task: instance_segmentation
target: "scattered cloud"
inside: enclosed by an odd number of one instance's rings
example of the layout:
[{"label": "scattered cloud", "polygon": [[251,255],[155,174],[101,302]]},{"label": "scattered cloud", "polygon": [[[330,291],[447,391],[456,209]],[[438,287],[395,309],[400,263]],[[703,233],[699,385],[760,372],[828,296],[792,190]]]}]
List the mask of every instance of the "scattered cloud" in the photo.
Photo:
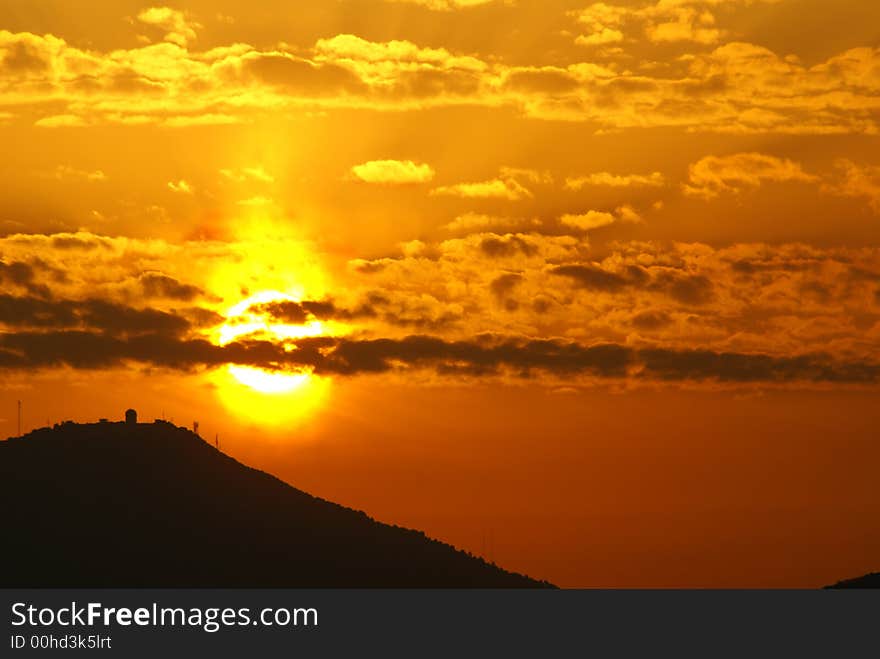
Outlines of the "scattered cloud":
[{"label": "scattered cloud", "polygon": [[736,194],[748,189],[758,188],[765,182],[790,182],[811,183],[819,181],[819,177],[805,172],[800,164],[790,160],[761,153],[752,152],[721,156],[706,156],[690,166],[688,182],[683,185],[684,192],[689,195],[706,199],[711,199],[723,194]]},{"label": "scattered cloud", "polygon": [[644,35],[650,43],[672,43],[685,42],[706,45],[711,45],[720,41],[725,34],[716,24],[716,17],[712,10],[720,6],[745,5],[780,2],[777,0],[657,0],[656,2],[634,6],[610,5],[603,2],[594,3],[583,9],[568,12],[587,32],[576,37],[576,44],[589,46],[604,45],[622,42],[628,37],[634,39]]},{"label": "scattered cloud", "polygon": [[665,178],[661,172],[653,172],[649,174],[637,174],[621,175],[604,172],[598,172],[586,176],[565,178],[565,188],[573,190],[579,190],[587,186],[626,187],[662,187],[665,183]]},{"label": "scattered cloud", "polygon": [[67,165],[58,165],[51,175],[58,180],[65,180],[69,179],[93,182],[102,182],[107,180],[107,177],[103,170],[86,170],[77,168]]},{"label": "scattered cloud", "polygon": [[476,182],[466,182],[437,187],[431,191],[431,195],[448,195],[466,198],[503,199],[514,201],[533,197],[532,191],[520,183],[520,179],[534,184],[543,183],[552,183],[552,177],[547,173],[534,170],[508,167],[502,167],[498,178]]},{"label": "scattered cloud", "polygon": [[509,231],[539,227],[543,224],[539,218],[530,219],[490,215],[470,212],[458,216],[453,220],[442,227],[446,230],[455,233],[466,233],[505,230]]},{"label": "scattered cloud", "polygon": [[255,196],[240,200],[236,202],[238,205],[247,206],[263,206],[273,204],[275,203],[273,199],[260,195]]},{"label": "scattered cloud", "polygon": [[[619,242],[594,250],[585,237],[477,231],[439,242],[416,240],[405,243],[395,256],[355,260],[332,296],[274,303],[256,310],[287,322],[334,321],[357,327],[356,338],[324,337],[325,344],[250,340],[222,349],[205,340],[207,329],[223,321],[218,313],[245,294],[237,286],[249,282],[250,269],[235,277],[235,291],[213,290],[217,270],[242,261],[254,248],[247,244],[199,242],[182,245],[88,234],[18,234],[0,238],[0,283],[4,291],[0,322],[9,329],[0,339],[0,362],[7,368],[52,367],[66,363],[76,368],[109,368],[129,360],[170,368],[199,369],[227,363],[247,363],[274,368],[313,368],[323,373],[384,373],[404,369],[427,370],[443,375],[518,377],[540,371],[569,382],[600,376],[639,382],[659,379],[737,382],[861,382],[876,376],[868,365],[880,363],[880,250],[873,248],[820,248],[801,245],[737,245],[721,249],[695,243]],[[625,352],[627,366],[605,371],[560,364],[601,354],[603,344]],[[425,345],[405,339],[412,332],[426,335]],[[134,299],[150,301],[151,308],[130,307]],[[416,344],[430,347],[429,352],[412,351]],[[541,346],[537,353],[522,346]]]},{"label": "scattered cloud", "polygon": [[837,180],[831,180],[823,185],[823,190],[832,194],[857,198],[863,198],[867,201],[874,212],[880,214],[880,166],[861,165],[847,159],[841,159],[836,164],[838,175]]},{"label": "scattered cloud", "polygon": [[[191,21],[169,10],[149,15],[177,35],[164,42],[105,52],[76,48],[57,36],[0,31],[0,52],[27,53],[27,60],[5,57],[0,65],[0,112],[36,116],[35,125],[42,127],[78,127],[109,123],[136,126],[150,123],[170,127],[217,126],[248,122],[267,110],[319,112],[345,107],[396,111],[466,104],[472,107],[509,107],[531,118],[589,122],[599,130],[658,127],[737,134],[878,134],[879,48],[853,48],[807,68],[799,60],[747,42],[729,42],[667,61],[661,69],[647,65],[623,68],[612,60],[604,63],[577,61],[562,65],[516,65],[438,47],[426,47],[407,40],[371,41],[349,33],[318,39],[310,49],[282,44],[264,50],[242,42],[197,52],[189,50],[193,45]],[[625,18],[630,10],[599,3],[578,14],[582,23],[627,33]],[[671,13],[674,25],[692,25],[678,19],[697,7],[696,3],[664,2],[650,6]],[[699,32],[704,11],[694,14],[695,35],[687,38],[710,40]],[[657,38],[673,39],[673,28],[657,27]],[[717,4],[703,2],[707,11]]]},{"label": "scattered cloud", "polygon": [[272,183],[275,181],[274,177],[261,166],[255,167],[245,167],[236,169],[226,168],[219,170],[222,176],[227,179],[238,182],[255,181],[265,183]]},{"label": "scattered cloud", "polygon": [[60,115],[52,115],[44,117],[36,121],[34,125],[38,127],[48,128],[69,127],[78,127],[87,126],[88,122],[81,116],[70,114],[62,114]]},{"label": "scattered cloud", "polygon": [[496,3],[502,4],[511,0],[385,0],[388,2],[392,2],[417,5],[433,11],[451,11],[478,7]]},{"label": "scattered cloud", "polygon": [[189,20],[184,12],[166,7],[150,7],[140,12],[137,16],[137,20],[145,24],[159,28],[165,32],[164,40],[185,48],[188,43],[196,39],[196,29],[201,27],[198,23]]},{"label": "scattered cloud", "polygon": [[505,179],[498,178],[479,182],[469,182],[437,187],[430,192],[434,195],[448,195],[469,198],[503,199],[514,201],[533,196],[532,192],[513,179]]},{"label": "scattered cloud", "polygon": [[435,172],[428,164],[418,163],[411,160],[373,160],[351,167],[351,174],[358,179],[366,183],[392,185],[414,184],[430,182],[434,177]]},{"label": "scattered cloud", "polygon": [[614,213],[591,210],[581,214],[565,214],[560,217],[560,223],[564,226],[582,231],[588,231],[610,225],[618,222],[635,223],[640,223],[642,220],[641,216],[630,206],[626,205],[616,209]]},{"label": "scattered cloud", "polygon": [[160,272],[145,272],[138,279],[144,296],[151,298],[163,298],[186,301],[188,302],[204,296],[204,291],[197,286],[183,283],[176,279]]},{"label": "scattered cloud", "polygon": [[643,381],[714,381],[731,384],[758,383],[793,383],[876,384],[880,379],[880,364],[837,360],[823,354],[803,354],[791,357],[699,350],[638,349],[614,343],[589,345],[555,339],[527,339],[485,336],[451,342],[435,336],[413,335],[398,339],[363,340],[327,337],[299,339],[292,350],[283,344],[257,340],[232,342],[220,347],[203,339],[186,339],[161,331],[121,335],[80,331],[23,332],[0,334],[0,369],[43,368],[65,366],[82,369],[110,368],[133,361],[170,369],[191,370],[234,364],[297,372],[305,370],[324,375],[351,376],[431,369],[439,375],[481,377],[506,375],[525,379],[540,374],[567,380],[585,377]]},{"label": "scattered cloud", "polygon": [[167,187],[171,190],[176,193],[191,194],[193,193],[193,189],[190,183],[183,179],[176,181],[171,181],[167,183]]},{"label": "scattered cloud", "polygon": [[662,18],[647,25],[645,32],[649,40],[657,43],[672,42],[692,42],[702,44],[714,44],[720,40],[722,33],[715,25],[715,17],[709,10],[692,7],[673,7],[670,12],[660,14]]},{"label": "scattered cloud", "polygon": [[582,214],[566,214],[560,217],[560,221],[563,225],[583,231],[587,231],[609,225],[615,223],[618,219],[611,213],[590,210]]}]

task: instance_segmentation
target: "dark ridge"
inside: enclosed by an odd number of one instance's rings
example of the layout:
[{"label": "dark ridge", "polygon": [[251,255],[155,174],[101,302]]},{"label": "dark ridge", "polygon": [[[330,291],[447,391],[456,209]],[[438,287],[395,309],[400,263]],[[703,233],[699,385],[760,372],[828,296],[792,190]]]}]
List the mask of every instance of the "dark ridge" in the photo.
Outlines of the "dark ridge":
[{"label": "dark ridge", "polygon": [[859,577],[840,581],[825,588],[829,589],[875,589],[880,588],[880,573],[875,572]]},{"label": "dark ridge", "polygon": [[14,587],[552,587],[547,583],[512,573],[414,530],[379,523],[360,512],[311,496],[263,472],[247,467],[222,453],[191,432],[164,422],[148,424],[102,422],[94,425],[66,423],[0,442],[0,496],[3,503],[3,530],[0,542],[0,586]]}]

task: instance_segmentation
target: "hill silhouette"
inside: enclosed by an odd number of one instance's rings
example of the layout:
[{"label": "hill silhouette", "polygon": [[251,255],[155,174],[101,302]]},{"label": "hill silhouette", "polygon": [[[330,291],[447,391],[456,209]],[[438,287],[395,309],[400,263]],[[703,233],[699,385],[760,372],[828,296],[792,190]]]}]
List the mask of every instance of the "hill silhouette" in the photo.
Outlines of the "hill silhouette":
[{"label": "hill silhouette", "polygon": [[880,573],[871,573],[859,577],[840,581],[832,585],[825,587],[829,589],[876,589],[880,588]]},{"label": "hill silhouette", "polygon": [[547,587],[551,585],[502,569],[416,531],[375,522],[365,514],[310,495],[232,459],[187,430],[162,422],[147,424],[64,424],[0,442],[0,496],[4,509],[0,558],[2,587]]}]

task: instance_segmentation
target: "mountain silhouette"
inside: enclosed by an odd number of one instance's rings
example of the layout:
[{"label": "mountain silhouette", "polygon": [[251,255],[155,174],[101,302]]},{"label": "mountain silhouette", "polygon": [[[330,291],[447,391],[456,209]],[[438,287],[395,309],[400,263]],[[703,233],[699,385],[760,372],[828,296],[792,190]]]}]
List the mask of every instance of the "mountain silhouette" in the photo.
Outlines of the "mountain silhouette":
[{"label": "mountain silhouette", "polygon": [[417,531],[379,523],[360,512],[311,496],[263,472],[244,466],[187,430],[159,421],[149,424],[127,423],[61,424],[0,442],[0,495],[4,506],[2,539],[0,543],[1,587],[552,587],[548,583],[511,573]]},{"label": "mountain silhouette", "polygon": [[880,588],[880,573],[871,573],[859,577],[840,581],[832,585],[825,587],[829,589],[875,589]]}]

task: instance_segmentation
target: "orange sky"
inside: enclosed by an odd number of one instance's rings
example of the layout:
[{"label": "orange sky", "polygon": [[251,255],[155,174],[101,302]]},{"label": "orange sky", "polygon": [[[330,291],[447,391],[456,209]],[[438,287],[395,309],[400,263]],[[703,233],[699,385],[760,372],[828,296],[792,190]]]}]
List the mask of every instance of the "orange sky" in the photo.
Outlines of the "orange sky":
[{"label": "orange sky", "polygon": [[147,420],[163,414],[186,426],[198,418],[205,437],[220,433],[225,451],[310,492],[429,533],[508,567],[567,586],[814,586],[879,568],[876,403],[880,366],[880,4],[860,1],[791,0],[672,0],[606,3],[514,0],[352,0],[291,4],[231,0],[170,3],[41,1],[0,4],[0,403],[0,435],[16,432],[15,401],[24,400],[25,429],[61,419],[91,420],[136,406]]}]

